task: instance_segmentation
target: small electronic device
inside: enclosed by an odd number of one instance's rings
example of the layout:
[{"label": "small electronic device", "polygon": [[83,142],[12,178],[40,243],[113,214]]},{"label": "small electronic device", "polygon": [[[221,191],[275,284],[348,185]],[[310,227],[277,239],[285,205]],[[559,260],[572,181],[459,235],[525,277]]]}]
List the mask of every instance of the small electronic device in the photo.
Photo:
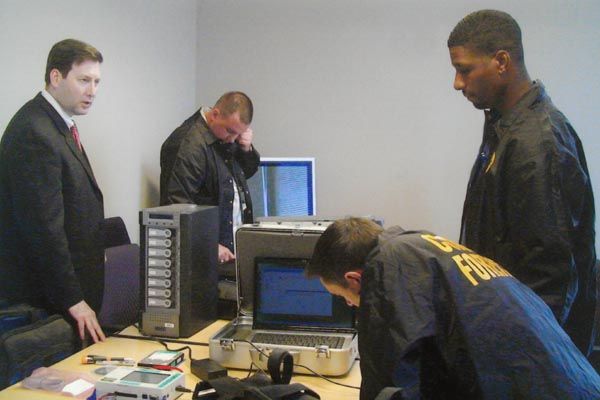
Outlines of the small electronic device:
[{"label": "small electronic device", "polygon": [[137,363],[137,365],[141,367],[164,366],[168,366],[175,367],[183,362],[184,358],[184,353],[178,351],[174,351],[162,350],[160,351],[155,351]]},{"label": "small electronic device", "polygon": [[155,400],[172,400],[183,394],[175,389],[179,386],[185,386],[185,379],[184,374],[178,371],[162,371],[146,368],[139,368],[119,367],[109,373],[97,381],[96,386],[97,394],[97,398],[110,394],[114,396],[116,400],[128,400],[132,398]]},{"label": "small electronic device", "polygon": [[207,358],[205,359],[195,360],[191,360],[190,368],[192,373],[203,381],[207,381],[227,376],[228,374],[227,369],[225,368],[215,361]]},{"label": "small electronic device", "polygon": [[82,364],[97,364],[108,365],[131,366],[135,366],[135,360],[131,358],[123,357],[109,357],[97,355],[87,355],[82,358]]}]

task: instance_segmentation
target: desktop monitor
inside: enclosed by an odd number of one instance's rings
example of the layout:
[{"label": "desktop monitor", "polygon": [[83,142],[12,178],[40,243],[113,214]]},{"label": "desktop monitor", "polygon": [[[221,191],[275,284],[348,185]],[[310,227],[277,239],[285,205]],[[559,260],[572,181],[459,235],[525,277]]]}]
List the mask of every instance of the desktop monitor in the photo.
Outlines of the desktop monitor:
[{"label": "desktop monitor", "polygon": [[309,216],[316,215],[315,176],[315,158],[266,158],[262,157],[258,171],[248,180],[248,184],[252,200],[254,217],[287,216]]}]

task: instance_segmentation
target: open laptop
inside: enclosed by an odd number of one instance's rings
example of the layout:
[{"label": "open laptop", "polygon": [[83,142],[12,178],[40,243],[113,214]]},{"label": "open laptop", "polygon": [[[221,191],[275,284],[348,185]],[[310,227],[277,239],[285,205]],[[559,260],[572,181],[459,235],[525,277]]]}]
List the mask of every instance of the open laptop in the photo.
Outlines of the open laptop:
[{"label": "open laptop", "polygon": [[253,334],[247,339],[256,344],[318,348],[323,345],[331,349],[341,349],[352,341],[355,334],[354,313],[342,297],[331,295],[321,283],[319,279],[308,279],[303,272],[309,260],[288,258],[266,258],[256,257],[255,262],[254,287]]},{"label": "open laptop", "polygon": [[345,374],[351,367],[357,355],[357,338],[354,312],[341,297],[331,295],[323,286],[318,279],[308,279],[303,272],[309,260],[301,258],[293,258],[255,257],[254,262],[254,292],[252,310],[252,317],[241,316],[215,334],[210,341],[210,358],[227,367],[249,369],[253,363],[266,369],[266,360],[262,355],[276,349],[283,349],[291,353],[294,359],[294,371],[300,373],[309,373],[313,371],[324,375],[337,376]]}]

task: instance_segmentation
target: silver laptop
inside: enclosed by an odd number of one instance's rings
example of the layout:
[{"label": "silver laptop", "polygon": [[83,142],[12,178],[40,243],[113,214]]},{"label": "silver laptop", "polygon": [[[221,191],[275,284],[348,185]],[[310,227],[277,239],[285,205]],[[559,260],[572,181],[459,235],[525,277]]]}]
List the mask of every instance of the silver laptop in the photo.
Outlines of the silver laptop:
[{"label": "silver laptop", "polygon": [[[307,279],[304,272],[308,259],[290,258],[256,257],[254,268],[254,286],[253,319],[239,318],[211,338],[210,351],[211,358],[228,367],[248,369],[253,361],[257,365],[266,364],[264,357],[254,346],[259,348],[267,353],[276,348],[284,349],[292,353],[296,365],[294,371],[300,373],[311,373],[305,366],[321,374],[336,376],[344,374],[350,369],[357,353],[357,342],[354,312],[341,297],[333,296],[324,288],[319,279]],[[215,345],[218,341],[220,348]]]}]

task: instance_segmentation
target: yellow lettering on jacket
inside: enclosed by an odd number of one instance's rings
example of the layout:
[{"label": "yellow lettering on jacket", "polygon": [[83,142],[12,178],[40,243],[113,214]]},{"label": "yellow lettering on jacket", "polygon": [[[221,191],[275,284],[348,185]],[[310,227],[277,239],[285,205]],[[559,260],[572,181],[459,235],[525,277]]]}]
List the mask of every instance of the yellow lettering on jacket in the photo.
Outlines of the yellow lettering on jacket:
[{"label": "yellow lettering on jacket", "polygon": [[445,252],[449,253],[455,250],[469,251],[469,249],[457,243],[451,241],[440,236],[436,236],[427,234],[421,235],[421,239],[422,238],[435,246],[441,250]]},{"label": "yellow lettering on jacket", "polygon": [[457,254],[452,257],[452,258],[460,270],[466,278],[470,281],[473,286],[477,286],[478,284],[477,280],[473,277],[473,271],[470,265],[464,259],[462,254]]},{"label": "yellow lettering on jacket", "polygon": [[484,280],[489,280],[491,277],[490,273],[483,265],[478,262],[476,258],[472,257],[471,258],[471,254],[465,253],[462,255],[464,260],[468,263],[471,268],[479,277],[480,278]]},{"label": "yellow lettering on jacket", "polygon": [[460,253],[453,255],[452,259],[455,263],[462,274],[473,286],[477,286],[480,282],[487,281],[494,278],[501,277],[511,276],[511,274],[493,260],[472,252],[471,250],[464,246],[439,236],[424,234],[420,237],[438,249],[446,253],[451,253],[455,251],[460,251]]}]

